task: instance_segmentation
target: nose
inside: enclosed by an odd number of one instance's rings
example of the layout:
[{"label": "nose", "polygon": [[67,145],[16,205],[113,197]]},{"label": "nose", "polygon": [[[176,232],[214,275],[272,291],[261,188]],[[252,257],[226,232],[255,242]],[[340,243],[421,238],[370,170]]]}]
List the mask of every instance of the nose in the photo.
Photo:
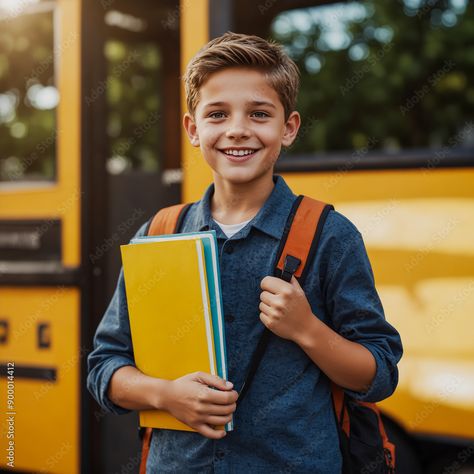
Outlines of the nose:
[{"label": "nose", "polygon": [[243,117],[235,117],[229,122],[229,126],[226,132],[226,137],[232,139],[237,139],[248,138],[250,134],[250,131]]}]

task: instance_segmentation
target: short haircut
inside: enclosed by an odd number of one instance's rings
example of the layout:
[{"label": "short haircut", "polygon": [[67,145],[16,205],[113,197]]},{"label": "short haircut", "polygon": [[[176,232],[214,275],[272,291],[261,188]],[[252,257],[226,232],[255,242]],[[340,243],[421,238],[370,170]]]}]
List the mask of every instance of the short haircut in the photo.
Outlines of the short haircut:
[{"label": "short haircut", "polygon": [[200,99],[198,91],[211,74],[227,68],[236,67],[246,67],[262,71],[265,75],[269,84],[277,93],[283,106],[285,114],[285,120],[287,120],[291,112],[295,110],[299,86],[299,70],[295,63],[287,54],[281,45],[273,41],[268,41],[257,36],[228,32],[210,41],[191,59],[187,66],[184,77],[187,105],[189,113],[194,116],[197,105]]}]

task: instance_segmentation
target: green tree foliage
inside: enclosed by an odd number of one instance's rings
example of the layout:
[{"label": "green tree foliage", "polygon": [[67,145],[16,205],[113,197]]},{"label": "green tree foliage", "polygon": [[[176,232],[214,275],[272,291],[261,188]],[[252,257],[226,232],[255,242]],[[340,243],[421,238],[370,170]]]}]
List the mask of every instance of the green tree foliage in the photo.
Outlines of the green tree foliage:
[{"label": "green tree foliage", "polygon": [[473,145],[474,77],[474,3],[461,0],[411,0],[399,1],[370,0],[359,2],[340,3],[288,11],[279,15],[272,24],[272,36],[284,45],[300,67],[302,79],[298,108],[303,117],[302,133],[291,150],[291,154],[354,149],[365,147],[394,151],[405,148],[438,148],[445,145],[454,146]]},{"label": "green tree foliage", "polygon": [[0,20],[0,181],[16,181],[24,179],[27,174],[30,179],[50,180],[54,178],[55,170],[55,154],[56,138],[55,111],[58,100],[58,92],[54,86],[54,68],[56,59],[53,47],[53,13],[47,12],[38,14],[4,18]]},{"label": "green tree foliage", "polygon": [[158,47],[155,43],[139,42],[128,43],[117,39],[111,39],[106,42],[104,54],[107,66],[107,134],[109,138],[110,154],[107,167],[111,173],[118,173],[132,169],[139,169],[145,171],[157,171],[159,164],[157,153],[160,148],[161,136],[157,133],[158,125],[161,120],[161,55]]}]

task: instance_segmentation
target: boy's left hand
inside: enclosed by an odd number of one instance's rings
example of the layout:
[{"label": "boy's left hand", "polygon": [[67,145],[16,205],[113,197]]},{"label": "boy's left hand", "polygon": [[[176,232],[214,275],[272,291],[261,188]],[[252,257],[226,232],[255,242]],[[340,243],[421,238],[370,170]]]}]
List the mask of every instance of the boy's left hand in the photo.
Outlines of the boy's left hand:
[{"label": "boy's left hand", "polygon": [[314,317],[309,303],[304,292],[296,278],[292,276],[291,282],[287,282],[279,278],[271,276],[266,276],[262,280],[260,285],[263,291],[260,296],[260,319],[265,326],[274,333],[283,338],[295,341],[299,335],[305,332]]}]

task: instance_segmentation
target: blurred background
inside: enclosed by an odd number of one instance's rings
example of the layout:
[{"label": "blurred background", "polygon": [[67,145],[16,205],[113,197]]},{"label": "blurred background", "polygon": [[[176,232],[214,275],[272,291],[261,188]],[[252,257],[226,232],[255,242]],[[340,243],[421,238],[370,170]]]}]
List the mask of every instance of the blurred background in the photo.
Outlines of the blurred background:
[{"label": "blurred background", "polygon": [[0,393],[1,420],[0,471],[60,473],[137,473],[140,456],[137,415],[113,416],[101,410],[85,389],[86,361],[94,333],[112,295],[120,267],[119,244],[126,243],[139,227],[162,206],[199,200],[212,177],[199,152],[186,142],[180,121],[186,107],[180,78],[188,61],[208,40],[229,30],[272,38],[283,44],[302,72],[298,107],[304,119],[296,142],[280,156],[275,172],[282,174],[294,192],[329,202],[354,222],[364,236],[387,319],[400,331],[405,351],[400,367],[399,387],[394,395],[380,404],[391,437],[397,442],[397,473],[474,473],[474,4],[465,0],[328,1],[274,0],[133,0],[0,0]]}]

